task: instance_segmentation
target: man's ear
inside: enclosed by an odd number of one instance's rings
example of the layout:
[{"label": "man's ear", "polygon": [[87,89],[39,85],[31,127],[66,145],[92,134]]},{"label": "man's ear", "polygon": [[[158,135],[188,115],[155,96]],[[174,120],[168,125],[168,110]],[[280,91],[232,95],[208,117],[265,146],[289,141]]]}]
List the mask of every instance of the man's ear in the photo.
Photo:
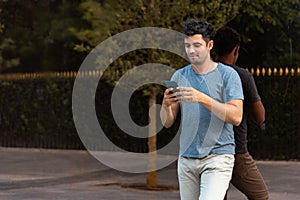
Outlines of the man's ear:
[{"label": "man's ear", "polygon": [[208,43],[208,47],[210,51],[213,47],[213,40],[210,40]]},{"label": "man's ear", "polygon": [[234,56],[237,56],[238,55],[240,46],[236,46],[234,49]]}]

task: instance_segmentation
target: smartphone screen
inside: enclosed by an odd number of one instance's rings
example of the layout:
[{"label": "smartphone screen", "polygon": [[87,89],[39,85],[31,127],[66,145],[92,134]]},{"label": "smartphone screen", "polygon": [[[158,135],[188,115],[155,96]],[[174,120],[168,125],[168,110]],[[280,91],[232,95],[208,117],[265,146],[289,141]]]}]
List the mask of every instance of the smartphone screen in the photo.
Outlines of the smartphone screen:
[{"label": "smartphone screen", "polygon": [[176,89],[178,86],[177,82],[173,81],[165,81],[164,85],[166,85],[164,86],[168,88],[172,88],[174,89],[170,92],[177,92],[177,89]]}]

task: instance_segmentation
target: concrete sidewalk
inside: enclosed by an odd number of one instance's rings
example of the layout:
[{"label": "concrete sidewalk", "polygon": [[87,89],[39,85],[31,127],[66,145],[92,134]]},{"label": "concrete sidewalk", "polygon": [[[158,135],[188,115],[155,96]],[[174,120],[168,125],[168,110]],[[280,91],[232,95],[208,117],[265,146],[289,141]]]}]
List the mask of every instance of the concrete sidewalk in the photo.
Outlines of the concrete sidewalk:
[{"label": "concrete sidewalk", "polygon": [[[119,199],[124,200],[147,199],[162,199],[164,200],[179,199],[178,186],[176,168],[176,162],[165,168],[157,172],[159,186],[162,186],[160,190],[145,190],[141,187],[145,185],[147,174],[134,174],[116,171],[107,167],[90,155],[87,151],[65,150],[29,149],[19,148],[0,148],[1,165],[0,166],[0,200],[95,200],[108,200]],[[268,161],[258,161],[258,166],[261,172],[264,177],[270,191],[270,200],[295,200],[300,199],[300,162]],[[229,195],[229,199],[236,200],[244,200],[246,199],[240,192],[233,188],[230,188]]]}]

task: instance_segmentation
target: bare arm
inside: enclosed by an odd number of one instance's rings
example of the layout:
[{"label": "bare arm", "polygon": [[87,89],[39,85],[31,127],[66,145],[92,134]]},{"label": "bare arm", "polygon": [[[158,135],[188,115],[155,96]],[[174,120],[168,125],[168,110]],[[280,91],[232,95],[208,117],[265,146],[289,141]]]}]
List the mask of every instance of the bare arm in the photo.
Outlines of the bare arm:
[{"label": "bare arm", "polygon": [[200,103],[206,108],[219,118],[224,121],[228,123],[230,123],[236,126],[237,126],[241,123],[243,111],[243,101],[241,100],[232,100],[225,103],[222,103],[217,101],[205,94],[196,90],[196,89],[189,87],[180,87],[178,92],[177,94],[181,96],[177,98],[180,99],[178,100],[185,102],[196,102]]},{"label": "bare arm", "polygon": [[261,125],[265,120],[265,109],[262,103],[262,101],[256,101],[258,102],[250,103],[249,102],[248,108],[249,106],[249,110],[251,114],[251,116],[256,124]]},{"label": "bare arm", "polygon": [[167,128],[171,127],[174,123],[176,119],[179,109],[179,103],[177,99],[176,98],[176,94],[170,94],[171,89],[167,89],[164,93],[164,98],[162,103],[162,107],[160,113],[161,120],[163,125]]}]

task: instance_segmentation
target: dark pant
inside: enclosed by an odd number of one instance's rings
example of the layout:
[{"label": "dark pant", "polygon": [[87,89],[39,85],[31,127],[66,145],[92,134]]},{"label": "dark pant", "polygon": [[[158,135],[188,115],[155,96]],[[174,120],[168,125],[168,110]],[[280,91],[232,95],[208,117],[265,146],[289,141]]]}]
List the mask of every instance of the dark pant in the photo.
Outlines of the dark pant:
[{"label": "dark pant", "polygon": [[[235,157],[235,164],[233,170],[232,178],[231,183],[234,186],[240,191],[247,196],[249,200],[267,200],[269,199],[269,195],[268,190],[260,173],[257,167],[255,162],[252,157],[249,153],[244,153],[246,154],[236,154]],[[224,199],[227,200],[227,194]]]}]

